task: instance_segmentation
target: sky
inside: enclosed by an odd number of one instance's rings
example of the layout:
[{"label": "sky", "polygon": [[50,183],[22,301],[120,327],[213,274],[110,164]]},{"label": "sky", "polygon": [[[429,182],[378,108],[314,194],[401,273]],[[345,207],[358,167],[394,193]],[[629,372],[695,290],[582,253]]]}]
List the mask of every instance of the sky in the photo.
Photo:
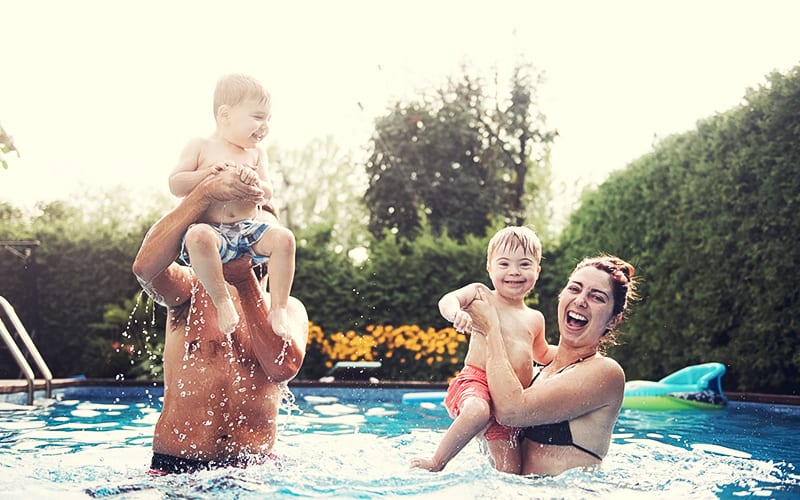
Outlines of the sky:
[{"label": "sky", "polygon": [[9,155],[10,167],[0,171],[0,199],[22,207],[40,201],[78,197],[90,190],[121,186],[134,192],[167,192],[167,177],[187,139],[214,131],[211,98],[217,77],[230,72],[250,73],[264,82],[273,95],[273,116],[265,145],[274,144],[283,149],[301,148],[315,138],[331,136],[344,148],[364,152],[376,117],[383,115],[393,102],[442,85],[447,76],[457,75],[462,61],[487,70],[497,67],[502,79],[521,58],[531,62],[545,76],[538,88],[539,104],[549,127],[559,132],[551,154],[555,181],[568,189],[557,202],[568,206],[579,187],[596,183],[652,149],[655,139],[694,129],[697,121],[739,105],[747,89],[760,86],[772,71],[786,72],[800,63],[800,2],[789,0],[603,0],[382,1],[378,0],[210,1],[0,0],[0,123],[13,138],[22,156]]}]

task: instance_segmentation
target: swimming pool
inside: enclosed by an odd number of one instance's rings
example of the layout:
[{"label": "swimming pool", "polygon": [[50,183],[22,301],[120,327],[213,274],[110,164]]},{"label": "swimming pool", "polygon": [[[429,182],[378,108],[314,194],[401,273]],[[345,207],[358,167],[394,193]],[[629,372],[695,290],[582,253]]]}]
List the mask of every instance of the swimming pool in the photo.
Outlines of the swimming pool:
[{"label": "swimming pool", "polygon": [[53,400],[24,408],[24,394],[0,395],[0,496],[5,499],[114,497],[118,498],[413,498],[666,498],[739,498],[745,496],[792,498],[800,497],[800,407],[733,402],[720,411],[664,412],[622,411],[609,454],[600,471],[573,470],[554,478],[517,477],[493,471],[476,443],[471,443],[439,474],[408,468],[411,457],[432,454],[450,420],[442,406],[431,404],[402,404],[401,397],[408,389],[373,388],[293,387],[297,409],[280,417],[281,433],[274,451],[282,457],[282,465],[267,464],[243,469],[226,469],[160,477],[147,476],[153,430],[160,408],[161,387],[84,387],[54,389]]}]

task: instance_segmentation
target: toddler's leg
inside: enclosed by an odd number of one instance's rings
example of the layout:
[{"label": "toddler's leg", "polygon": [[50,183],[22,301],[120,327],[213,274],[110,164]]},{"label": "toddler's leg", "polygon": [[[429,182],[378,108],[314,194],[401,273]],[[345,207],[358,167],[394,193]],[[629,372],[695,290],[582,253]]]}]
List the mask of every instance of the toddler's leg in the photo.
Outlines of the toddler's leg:
[{"label": "toddler's leg", "polygon": [[469,442],[472,438],[485,428],[490,420],[490,410],[489,403],[483,399],[476,397],[470,397],[463,402],[460,412],[446,432],[433,457],[429,459],[417,458],[411,460],[411,467],[422,468],[434,472],[441,471],[451,459],[457,455]]},{"label": "toddler's leg", "polygon": [[227,288],[224,278],[219,253],[220,236],[212,227],[205,224],[197,224],[188,229],[185,239],[185,245],[188,252],[192,268],[210,296],[217,310],[217,320],[219,329],[226,334],[233,332],[239,321],[239,317]]},{"label": "toddler's leg", "polygon": [[283,226],[275,225],[269,228],[259,241],[254,244],[253,249],[258,255],[269,256],[268,278],[271,306],[269,316],[270,324],[275,334],[285,338],[291,338],[287,308],[295,271],[295,251],[296,245],[293,233]]}]

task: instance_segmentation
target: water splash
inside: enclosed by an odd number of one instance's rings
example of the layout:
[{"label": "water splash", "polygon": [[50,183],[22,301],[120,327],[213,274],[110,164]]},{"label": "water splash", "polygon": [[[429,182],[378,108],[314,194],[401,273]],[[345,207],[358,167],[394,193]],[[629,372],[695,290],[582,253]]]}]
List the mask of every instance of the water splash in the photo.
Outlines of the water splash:
[{"label": "water splash", "polygon": [[279,410],[284,410],[287,414],[290,417],[293,412],[302,413],[302,411],[296,403],[296,399],[294,394],[289,387],[288,382],[279,383],[280,397]]},{"label": "water splash", "polygon": [[282,347],[280,353],[276,356],[275,363],[280,366],[284,363],[290,345],[290,341],[287,339],[283,339]]}]

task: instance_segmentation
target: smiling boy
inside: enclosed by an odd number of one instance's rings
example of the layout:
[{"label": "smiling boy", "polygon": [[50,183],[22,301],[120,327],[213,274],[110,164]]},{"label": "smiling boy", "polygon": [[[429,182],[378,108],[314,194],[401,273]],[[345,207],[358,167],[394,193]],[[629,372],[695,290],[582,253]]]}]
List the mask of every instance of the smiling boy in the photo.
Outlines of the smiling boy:
[{"label": "smiling boy", "polygon": [[[440,313],[460,332],[473,333],[472,318],[466,310],[478,294],[479,289],[485,290],[496,298],[506,350],[516,375],[525,387],[532,381],[533,360],[545,364],[551,360],[555,347],[549,346],[545,338],[545,326],[543,314],[525,305],[525,297],[534,287],[540,273],[541,243],[534,231],[527,227],[505,227],[496,233],[489,242],[487,253],[487,268],[494,289],[490,290],[481,283],[472,283],[444,295],[439,302]],[[454,420],[431,459],[413,459],[411,466],[439,472],[475,436],[483,430],[496,469],[506,472],[519,473],[521,466],[521,456],[518,442],[519,429],[500,425],[493,416],[485,368],[488,348],[485,335],[471,335],[464,368],[451,382],[448,388],[445,404]]]}]

